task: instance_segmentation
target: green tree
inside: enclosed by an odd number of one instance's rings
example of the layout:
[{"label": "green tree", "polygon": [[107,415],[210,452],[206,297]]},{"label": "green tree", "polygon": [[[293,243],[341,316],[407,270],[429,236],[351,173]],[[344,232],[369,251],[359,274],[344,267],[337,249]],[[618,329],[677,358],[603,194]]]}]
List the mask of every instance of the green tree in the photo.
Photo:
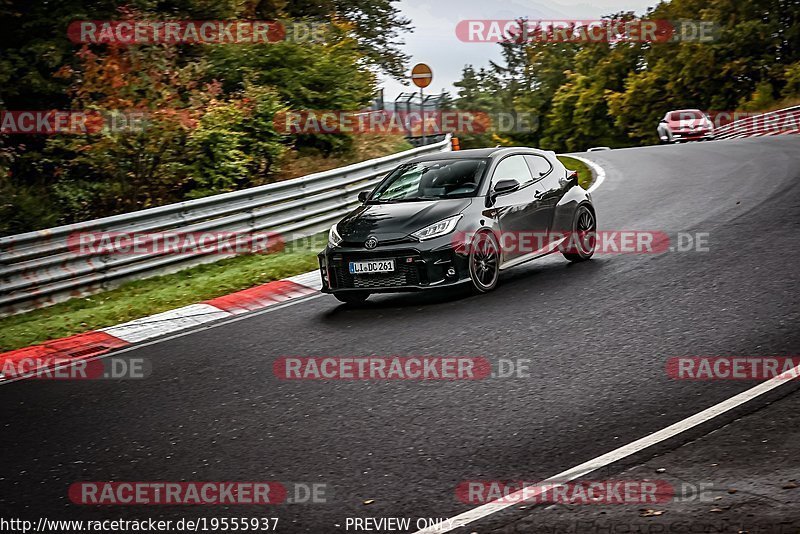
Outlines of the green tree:
[{"label": "green tree", "polygon": [[243,0],[239,16],[252,19],[271,19],[287,17],[292,20],[314,22],[333,23],[341,28],[346,27],[349,35],[354,39],[360,52],[368,64],[396,78],[405,78],[408,57],[400,48],[403,43],[401,37],[403,33],[412,31],[411,21],[401,16],[399,9],[394,5],[400,0],[316,0],[312,2],[305,0]]},{"label": "green tree", "polygon": [[[503,63],[491,67],[501,86],[488,91],[494,101],[536,114],[541,118],[538,135],[511,135],[503,141],[510,143],[526,142],[560,150],[580,149],[590,144],[624,145],[657,142],[656,125],[665,112],[672,109],[695,108],[710,110],[733,110],[740,105],[753,110],[771,106],[776,95],[787,97],[800,94],[800,76],[796,67],[800,58],[800,3],[790,0],[672,0],[659,3],[645,15],[644,19],[676,21],[679,33],[692,26],[681,26],[683,20],[702,21],[715,25],[711,42],[686,40],[652,43],[623,42],[611,43],[587,43],[553,42],[542,35],[528,42],[503,44]],[[474,70],[464,74],[465,98],[475,100],[476,77]],[[608,17],[617,20],[633,20],[634,14],[623,12]],[[524,48],[526,57],[519,55],[519,46]]]}]

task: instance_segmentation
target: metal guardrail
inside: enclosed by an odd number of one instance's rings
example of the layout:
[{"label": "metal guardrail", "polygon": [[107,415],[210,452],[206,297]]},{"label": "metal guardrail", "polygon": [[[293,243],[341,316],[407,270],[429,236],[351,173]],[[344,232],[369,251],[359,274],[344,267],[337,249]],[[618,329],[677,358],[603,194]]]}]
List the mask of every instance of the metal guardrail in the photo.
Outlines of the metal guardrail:
[{"label": "metal guardrail", "polygon": [[52,304],[70,298],[108,289],[121,281],[161,274],[220,259],[219,255],[200,252],[190,255],[159,252],[123,255],[104,252],[76,253],[67,238],[81,232],[117,232],[136,233],[159,232],[274,232],[279,235],[301,238],[323,231],[356,206],[358,192],[373,188],[385,174],[400,163],[415,156],[450,150],[450,134],[442,141],[388,156],[298,178],[247,189],[44,230],[0,238],[0,315],[7,315]]},{"label": "metal guardrail", "polygon": [[800,105],[783,109],[746,117],[722,126],[715,131],[715,139],[731,139],[755,136],[793,134],[800,133]]}]

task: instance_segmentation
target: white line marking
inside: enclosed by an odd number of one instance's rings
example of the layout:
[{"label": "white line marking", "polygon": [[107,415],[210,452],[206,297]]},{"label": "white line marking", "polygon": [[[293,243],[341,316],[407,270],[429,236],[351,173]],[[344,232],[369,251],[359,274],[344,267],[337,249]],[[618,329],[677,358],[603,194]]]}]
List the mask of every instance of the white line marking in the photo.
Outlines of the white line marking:
[{"label": "white line marking", "polygon": [[547,483],[572,481],[677,435],[714,418],[784,384],[794,382],[790,379],[800,372],[800,364],[792,369],[683,420],[635,441],[537,483],[537,487],[532,489],[522,489],[497,501],[490,502],[426,528],[413,534],[441,534],[481,519],[509,507],[523,502],[523,496],[530,499],[547,489]]},{"label": "white line marking", "polygon": [[605,170],[599,165],[593,161],[579,156],[573,155],[567,155],[567,156],[580,161],[589,166],[595,174],[595,178],[594,182],[587,191],[590,193],[596,190],[602,184],[606,177]]}]

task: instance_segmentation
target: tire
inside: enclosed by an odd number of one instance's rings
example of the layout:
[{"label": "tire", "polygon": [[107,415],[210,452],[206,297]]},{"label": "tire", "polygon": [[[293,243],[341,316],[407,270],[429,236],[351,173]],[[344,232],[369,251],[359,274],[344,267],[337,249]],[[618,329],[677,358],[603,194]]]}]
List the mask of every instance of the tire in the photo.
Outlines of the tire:
[{"label": "tire", "polygon": [[475,237],[470,247],[469,262],[469,273],[472,284],[473,290],[478,293],[485,293],[491,291],[496,287],[499,277],[500,251],[497,241],[493,234],[486,232],[479,232]]},{"label": "tire", "polygon": [[344,293],[334,293],[334,297],[341,302],[348,304],[361,304],[365,302],[371,294],[368,292],[346,292]]},{"label": "tire", "polygon": [[595,251],[596,245],[596,218],[594,212],[585,205],[580,205],[575,213],[572,230],[569,237],[567,246],[562,249],[562,253],[565,258],[571,262],[576,262],[585,261],[591,258]]}]

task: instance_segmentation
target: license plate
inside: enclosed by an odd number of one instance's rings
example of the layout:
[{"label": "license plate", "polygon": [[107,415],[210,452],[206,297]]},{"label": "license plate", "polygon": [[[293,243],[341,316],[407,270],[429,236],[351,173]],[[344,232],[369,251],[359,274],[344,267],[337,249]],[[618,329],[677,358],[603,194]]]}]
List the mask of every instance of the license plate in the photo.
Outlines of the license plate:
[{"label": "license plate", "polygon": [[349,270],[350,274],[358,274],[381,273],[393,272],[395,268],[394,260],[376,260],[372,261],[354,262],[349,262]]}]

